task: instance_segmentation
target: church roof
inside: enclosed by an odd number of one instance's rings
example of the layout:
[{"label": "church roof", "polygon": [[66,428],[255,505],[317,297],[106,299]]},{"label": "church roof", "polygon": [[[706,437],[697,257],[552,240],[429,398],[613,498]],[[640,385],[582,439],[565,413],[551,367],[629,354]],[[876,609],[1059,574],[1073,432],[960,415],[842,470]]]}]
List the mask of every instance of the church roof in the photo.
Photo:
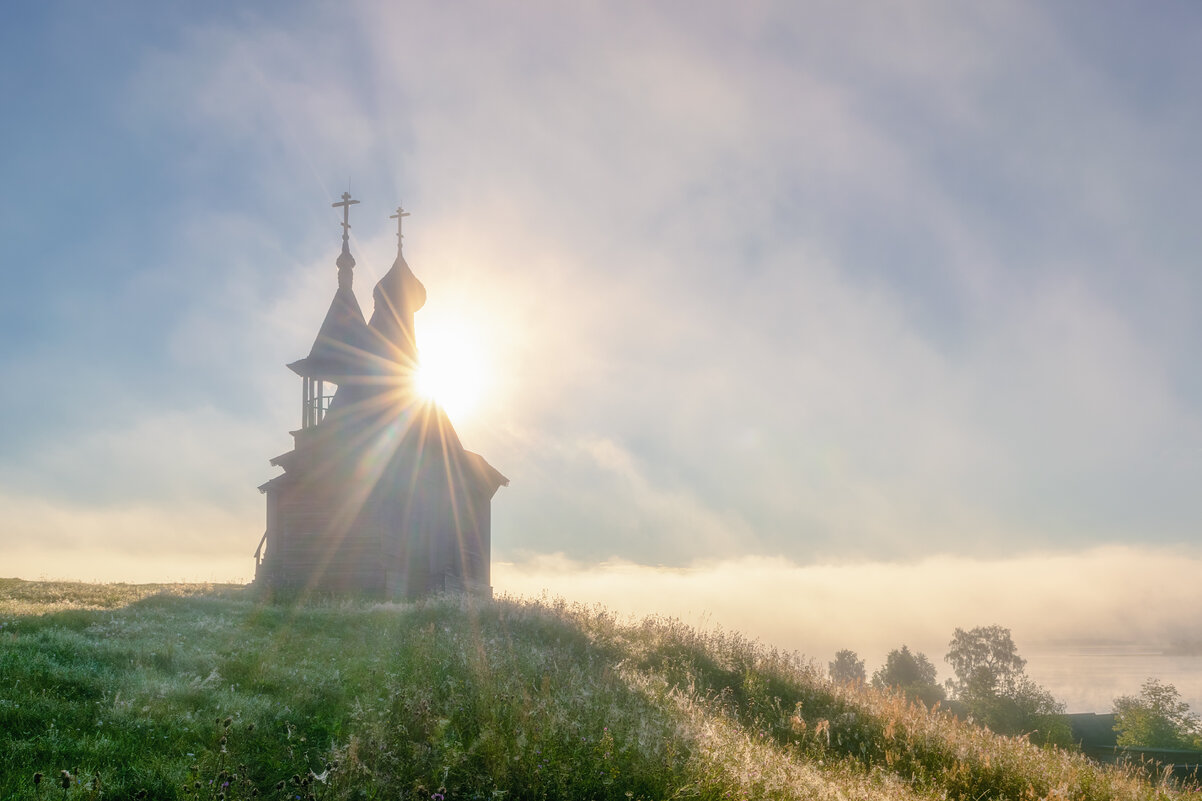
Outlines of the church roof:
[{"label": "church roof", "polygon": [[303,471],[315,465],[327,464],[333,459],[361,460],[369,456],[372,462],[400,460],[442,464],[449,474],[470,478],[475,485],[486,489],[489,498],[501,487],[509,485],[509,479],[498,471],[480,455],[465,449],[443,406],[431,401],[414,398],[408,401],[399,398],[392,406],[370,402],[361,408],[333,408],[318,428],[292,432],[297,438],[295,448],[270,460],[271,464],[287,471]]},{"label": "church roof", "polygon": [[471,451],[464,450],[463,455],[473,469],[484,483],[488,485],[493,493],[502,486],[509,486],[509,479],[498,471],[479,454]]},{"label": "church roof", "polygon": [[338,287],[308,357],[286,365],[300,376],[338,381],[340,377],[364,374],[364,360],[368,352],[370,336],[363,314],[351,287],[347,285]]}]

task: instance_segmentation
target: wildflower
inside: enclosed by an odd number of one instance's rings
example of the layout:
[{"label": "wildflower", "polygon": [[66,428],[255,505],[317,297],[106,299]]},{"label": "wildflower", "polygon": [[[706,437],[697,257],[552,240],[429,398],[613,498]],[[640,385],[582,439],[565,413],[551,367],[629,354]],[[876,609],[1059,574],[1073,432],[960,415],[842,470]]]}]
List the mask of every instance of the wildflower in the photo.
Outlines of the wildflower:
[{"label": "wildflower", "polygon": [[431,801],[445,801],[445,797],[442,793],[436,792],[431,795]]}]

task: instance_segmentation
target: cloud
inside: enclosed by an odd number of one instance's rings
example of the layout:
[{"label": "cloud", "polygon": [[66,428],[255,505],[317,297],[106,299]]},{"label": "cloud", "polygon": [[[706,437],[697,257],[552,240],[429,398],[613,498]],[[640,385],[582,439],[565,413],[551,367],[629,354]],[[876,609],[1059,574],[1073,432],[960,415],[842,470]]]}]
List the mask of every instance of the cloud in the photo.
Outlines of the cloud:
[{"label": "cloud", "polygon": [[282,439],[279,435],[209,406],[199,404],[196,408],[162,411],[127,423],[119,422],[80,434],[70,441],[58,441],[26,456],[20,464],[8,463],[0,473],[8,487],[22,488],[36,498],[36,492],[71,503],[122,504],[133,502],[152,504],[168,510],[180,503],[246,510],[245,498],[254,498],[255,476],[270,469],[266,464],[272,441]]},{"label": "cloud", "polygon": [[[514,480],[495,500],[495,546],[502,559],[562,550],[569,558],[688,565],[705,558],[782,554],[790,560],[918,560],[933,552],[982,557],[1110,542],[1194,542],[1202,464],[1194,223],[1194,104],[1146,99],[1169,64],[1192,53],[1162,31],[1163,49],[1113,60],[1074,22],[1032,5],[900,7],[869,16],[832,4],[697,7],[684,17],[652,7],[529,5],[520,12],[483,3],[415,9],[363,1],[338,12],[303,4],[285,16],[221,10],[174,25],[170,41],[136,34],[120,67],[95,59],[97,103],[119,118],[138,157],[109,167],[133,185],[79,221],[78,243],[101,243],[97,230],[147,231],[126,248],[76,246],[88,259],[37,275],[57,285],[17,301],[31,308],[54,299],[47,340],[3,355],[16,384],[0,467],[6,493],[97,509],[118,549],[125,529],[106,509],[141,504],[164,520],[191,502],[241,512],[257,527],[255,486],[295,425],[296,381],[281,365],[306,353],[333,290],[338,217],[328,206],[347,180],[364,202],[351,221],[360,301],[392,259],[391,208],[400,201],[414,210],[405,250],[431,295],[424,316],[469,316],[494,353],[496,384],[480,418],[457,422],[464,439]],[[1155,69],[1134,84],[1114,81],[1116,69],[1149,54]]]}]

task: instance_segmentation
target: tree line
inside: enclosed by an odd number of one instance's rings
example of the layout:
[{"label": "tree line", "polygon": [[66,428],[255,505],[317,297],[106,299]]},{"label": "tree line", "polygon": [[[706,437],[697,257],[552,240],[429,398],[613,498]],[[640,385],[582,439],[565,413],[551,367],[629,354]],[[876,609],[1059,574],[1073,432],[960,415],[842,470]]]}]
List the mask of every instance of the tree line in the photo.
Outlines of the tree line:
[{"label": "tree line", "polygon": [[[839,650],[828,666],[831,681],[843,684],[870,684],[878,689],[897,691],[931,708],[940,703],[999,734],[1028,736],[1035,743],[1065,746],[1074,745],[1071,729],[1063,714],[1065,706],[1025,674],[1026,660],[1020,656],[1007,627],[992,625],[965,630],[956,627],[945,658],[955,675],[940,685],[934,664],[922,653],[912,651],[905,645],[888,653],[885,663],[868,680],[864,662],[853,650]],[[1151,678],[1144,683],[1138,696],[1124,696],[1114,699],[1115,728],[1118,745],[1152,748],[1202,749],[1202,725],[1173,685]]]}]

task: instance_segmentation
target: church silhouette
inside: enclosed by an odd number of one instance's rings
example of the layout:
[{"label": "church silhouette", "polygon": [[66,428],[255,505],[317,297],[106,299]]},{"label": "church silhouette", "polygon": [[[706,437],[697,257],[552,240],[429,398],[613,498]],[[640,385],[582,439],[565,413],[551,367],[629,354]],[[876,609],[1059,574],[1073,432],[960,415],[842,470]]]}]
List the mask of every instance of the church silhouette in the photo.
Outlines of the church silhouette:
[{"label": "church silhouette", "polygon": [[269,591],[364,594],[405,600],[448,590],[490,595],[491,499],[509,481],[478,454],[465,450],[443,408],[418,394],[414,381],[419,360],[413,314],[425,304],[426,291],[403,258],[402,222],[409,213],[397,208],[397,256],[389,272],[374,286],[372,319],[366,322],[352,288],[354,261],[349,248],[349,210],[358,202],[345,192],[337,203],[344,215],[337,289],[309,355],[286,366],[302,378],[301,427],[292,433],[294,449],[270,461],[285,471],[258,488],[266,495],[266,530],[257,549],[255,583]]}]

